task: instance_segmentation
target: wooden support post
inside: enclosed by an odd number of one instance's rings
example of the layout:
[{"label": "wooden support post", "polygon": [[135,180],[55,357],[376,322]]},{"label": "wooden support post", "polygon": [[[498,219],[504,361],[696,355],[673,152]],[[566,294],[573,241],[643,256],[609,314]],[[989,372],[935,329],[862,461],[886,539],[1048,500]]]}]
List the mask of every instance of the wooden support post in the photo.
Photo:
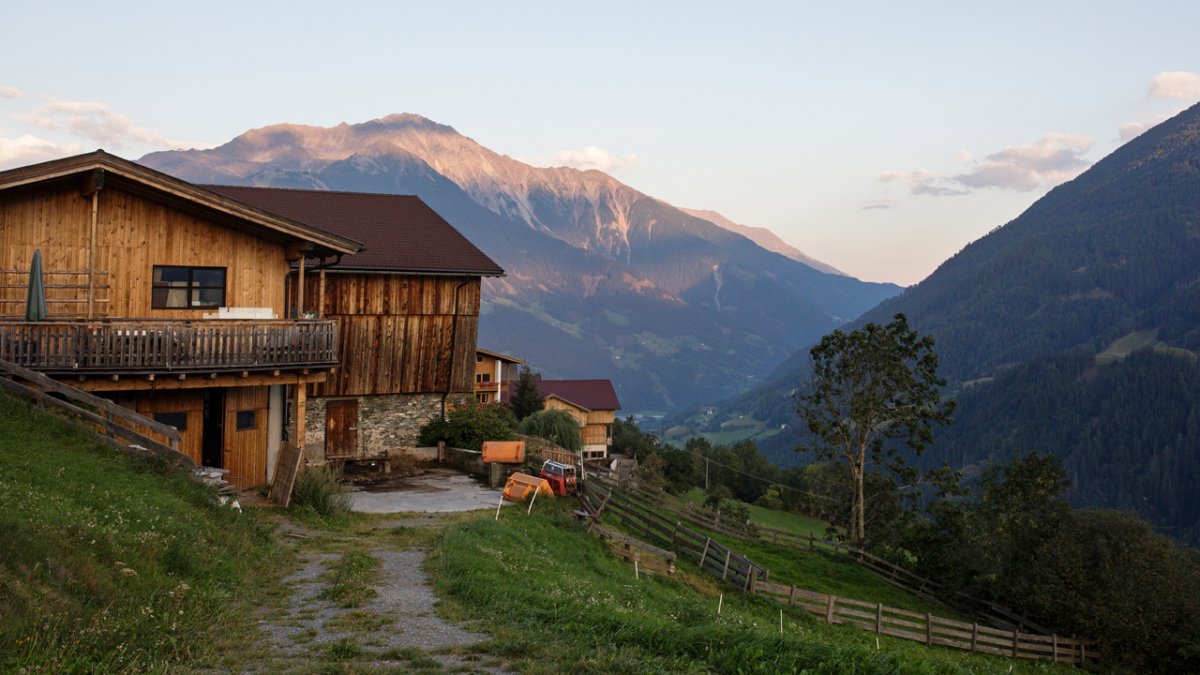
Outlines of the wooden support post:
[{"label": "wooden support post", "polygon": [[316,310],[318,318],[324,318],[323,312],[325,303],[326,269],[322,268],[319,271],[318,302]]},{"label": "wooden support post", "polygon": [[86,312],[86,317],[89,321],[94,318],[96,255],[99,189],[91,194],[92,200],[88,255],[88,288]]},{"label": "wooden support post", "polygon": [[1018,634],[1018,629],[1014,629],[1012,635],[1013,644],[1012,649],[1011,656],[1015,659],[1018,655],[1018,643],[1019,639]]},{"label": "wooden support post", "polygon": [[704,565],[706,559],[707,553],[711,544],[711,538],[706,538],[705,546],[700,556],[699,561],[699,565],[702,572]]},{"label": "wooden support post", "polygon": [[831,624],[834,623],[835,606],[836,596],[832,595],[828,595],[827,598],[826,613],[825,618],[827,623]]},{"label": "wooden support post", "polygon": [[303,450],[305,449],[306,441],[306,408],[307,384],[304,378],[299,378],[295,388],[295,410],[294,414],[295,430],[293,444]]},{"label": "wooden support post", "polygon": [[882,632],[883,614],[883,603],[877,603],[877,607],[876,622],[875,632],[880,633]]},{"label": "wooden support post", "polygon": [[925,637],[925,641],[926,645],[932,645],[932,617],[931,613],[926,613]]},{"label": "wooden support post", "polygon": [[791,586],[789,590],[788,605],[793,607],[795,603],[795,598],[796,588],[795,586]]},{"label": "wooden support post", "polygon": [[812,532],[809,532],[808,536],[809,546],[809,550],[812,551],[815,549],[814,536]]},{"label": "wooden support post", "polygon": [[722,575],[722,580],[725,580],[727,576],[732,550],[727,548],[727,553],[725,558],[724,567]]},{"label": "wooden support post", "polygon": [[296,295],[296,320],[302,320],[304,313],[305,279],[305,254],[301,252],[298,263],[298,273]]},{"label": "wooden support post", "polygon": [[971,640],[970,651],[974,652],[977,651],[978,623],[973,623],[972,625]]},{"label": "wooden support post", "polygon": [[1056,664],[1058,661],[1058,653],[1059,649],[1058,644],[1058,638],[1055,633],[1052,637],[1053,660]]}]

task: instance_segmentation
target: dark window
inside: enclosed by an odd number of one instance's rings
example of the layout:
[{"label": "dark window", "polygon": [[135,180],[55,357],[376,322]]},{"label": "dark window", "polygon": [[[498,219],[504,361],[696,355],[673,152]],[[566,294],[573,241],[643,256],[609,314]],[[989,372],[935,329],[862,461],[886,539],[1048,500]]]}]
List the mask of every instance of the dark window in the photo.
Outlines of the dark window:
[{"label": "dark window", "polygon": [[152,308],[163,309],[211,308],[224,306],[226,293],[226,268],[210,267],[154,266],[152,288]]},{"label": "dark window", "polygon": [[179,432],[186,431],[187,427],[187,412],[160,412],[154,414],[154,420],[158,422],[166,425],[175,427]]},{"label": "dark window", "polygon": [[237,431],[255,429],[257,424],[257,410],[248,410],[246,411],[237,411],[236,425]]},{"label": "dark window", "polygon": [[476,359],[477,359],[477,363],[482,363],[484,358],[482,355],[478,355],[478,353]]}]

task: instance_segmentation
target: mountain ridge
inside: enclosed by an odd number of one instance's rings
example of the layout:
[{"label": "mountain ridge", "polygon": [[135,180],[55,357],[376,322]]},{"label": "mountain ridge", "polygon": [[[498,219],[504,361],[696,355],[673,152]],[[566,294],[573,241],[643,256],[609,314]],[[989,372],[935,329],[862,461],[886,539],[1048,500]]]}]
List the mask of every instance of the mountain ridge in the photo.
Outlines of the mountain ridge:
[{"label": "mountain ridge", "polygon": [[827,273],[765,249],[749,239],[647,195],[599,171],[533,167],[486,148],[450,127],[413,114],[398,114],[362,123],[323,127],[282,124],[253,129],[214,149],[150,153],[143,163],[193,182],[352,190],[417,194],[508,270],[508,277],[485,280],[480,343],[526,357],[554,377],[612,377],[630,410],[672,410],[708,399],[735,394],[753,383],[803,343],[870,308],[900,288]]}]

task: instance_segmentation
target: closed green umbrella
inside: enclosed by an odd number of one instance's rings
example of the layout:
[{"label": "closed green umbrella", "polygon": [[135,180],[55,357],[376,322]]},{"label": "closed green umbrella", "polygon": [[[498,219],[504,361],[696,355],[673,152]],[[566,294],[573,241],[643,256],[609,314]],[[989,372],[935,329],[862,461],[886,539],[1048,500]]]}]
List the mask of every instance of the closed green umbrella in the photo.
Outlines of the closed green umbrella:
[{"label": "closed green umbrella", "polygon": [[48,314],[42,259],[40,248],[34,252],[30,267],[26,314],[26,321],[32,322],[41,321],[47,318]]}]

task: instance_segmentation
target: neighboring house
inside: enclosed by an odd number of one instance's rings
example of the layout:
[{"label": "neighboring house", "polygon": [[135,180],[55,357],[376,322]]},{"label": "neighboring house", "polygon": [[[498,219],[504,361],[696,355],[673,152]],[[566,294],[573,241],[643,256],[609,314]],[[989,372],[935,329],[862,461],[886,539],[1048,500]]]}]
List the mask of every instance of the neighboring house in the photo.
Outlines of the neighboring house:
[{"label": "neighboring house", "polygon": [[[615,421],[615,411],[620,409],[620,404],[611,382],[606,379],[574,380],[546,380],[539,377],[536,381],[539,390],[545,398],[545,409],[564,409],[576,419],[581,428],[582,450],[585,459],[604,458],[608,456],[608,449],[612,442],[612,426]],[[509,384],[509,396],[515,392],[516,382]]]},{"label": "neighboring house", "polygon": [[[338,364],[337,323],[332,320],[309,320],[285,298],[312,296],[312,276],[303,274],[309,260],[331,260],[361,249],[354,237],[331,233],[291,217],[269,212],[100,151],[0,172],[0,359],[16,362],[112,400],[180,430],[182,450],[199,464],[227,469],[226,479],[243,489],[268,484],[284,431],[286,400],[290,395],[297,430],[306,424],[305,393],[309,386],[323,387]],[[25,322],[25,297],[33,251],[42,251],[50,317],[43,321]]]},{"label": "neighboring house", "polygon": [[476,402],[483,404],[507,401],[508,383],[516,381],[519,375],[518,369],[525,361],[513,357],[480,348],[476,348],[475,380],[474,389]]},{"label": "neighboring house", "polygon": [[312,386],[304,444],[307,455],[332,460],[385,458],[389,452],[414,446],[420,427],[452,405],[472,400],[477,362],[477,338],[482,276],[503,276],[503,270],[416,196],[250,187],[208,186],[211,191],[364,243],[363,250],[310,271],[300,303],[292,302],[299,310],[338,324],[337,356],[341,366],[324,381]]}]

